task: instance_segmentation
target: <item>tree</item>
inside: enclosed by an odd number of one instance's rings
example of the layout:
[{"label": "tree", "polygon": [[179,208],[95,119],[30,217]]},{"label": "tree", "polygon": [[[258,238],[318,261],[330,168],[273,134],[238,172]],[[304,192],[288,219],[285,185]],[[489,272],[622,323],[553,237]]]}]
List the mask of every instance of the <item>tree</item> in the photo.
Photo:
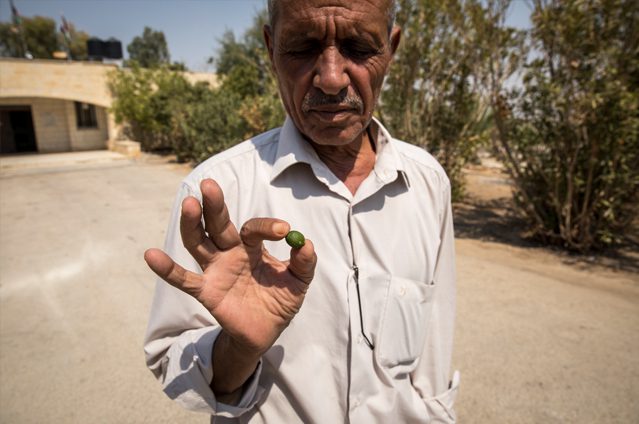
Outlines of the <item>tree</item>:
[{"label": "tree", "polygon": [[163,32],[154,30],[148,27],[145,27],[142,35],[135,37],[127,47],[130,60],[136,62],[141,66],[145,68],[154,68],[164,64],[168,65],[170,62],[170,58],[167,43]]},{"label": "tree", "polygon": [[281,125],[285,117],[284,109],[280,100],[276,79],[270,66],[270,61],[262,37],[262,29],[269,19],[265,9],[255,16],[253,24],[245,33],[241,39],[237,40],[232,32],[226,32],[220,41],[220,47],[218,58],[208,60],[216,64],[217,73],[221,78],[223,89],[237,94],[240,99],[239,113],[246,123],[245,138]]},{"label": "tree", "polygon": [[56,30],[56,22],[50,18],[36,16],[32,18],[21,17],[19,23],[0,23],[0,56],[11,57],[25,57],[28,51],[35,58],[44,58],[49,59],[53,57],[53,52],[60,50],[64,46],[63,51],[68,48],[72,58],[76,60],[84,60],[87,56],[87,48],[86,43],[89,37],[88,33],[76,29],[72,23],[68,23],[68,38],[65,38],[64,34]]},{"label": "tree", "polygon": [[88,33],[76,29],[75,25],[72,23],[67,23],[67,36],[62,31],[59,35],[59,45],[65,46],[72,60],[86,60],[88,55],[87,50],[87,42],[90,37]]},{"label": "tree", "polygon": [[516,203],[530,222],[532,234],[545,241],[581,251],[604,247],[618,240],[637,215],[639,183],[639,64],[639,4],[635,0],[536,0],[534,4],[532,39],[535,54],[525,66],[522,90],[503,90],[494,97],[497,137],[501,153],[516,185]]},{"label": "tree", "polygon": [[0,55],[11,57],[26,57],[27,52],[31,54],[33,58],[42,58],[49,59],[53,57],[53,52],[58,50],[58,37],[56,29],[56,22],[51,18],[35,16],[31,18],[23,17],[18,25],[14,23],[0,23]]},{"label": "tree", "polygon": [[120,69],[112,71],[109,77],[109,86],[113,99],[111,110],[117,123],[126,124],[125,131],[125,136],[140,142],[143,150],[154,150],[157,146],[153,138],[154,124],[153,112],[151,108],[151,97],[153,93],[153,72],[135,64],[127,70]]},{"label": "tree", "polygon": [[217,65],[221,84],[217,87],[211,87],[201,84],[190,85],[182,75],[169,65],[152,68],[141,68],[134,60],[132,68],[113,71],[110,78],[110,87],[114,97],[112,108],[117,122],[126,124],[128,135],[141,142],[144,150],[170,150],[177,155],[178,160],[199,162],[251,136],[282,124],[284,119],[283,108],[279,99],[276,81],[270,69],[267,52],[261,41],[261,30],[267,15],[263,12],[256,17],[253,27],[238,41],[232,33],[227,33],[222,40],[218,59],[213,60]]},{"label": "tree", "polygon": [[482,36],[481,29],[488,16],[480,0],[400,0],[397,20],[403,31],[403,38],[391,68],[381,100],[381,115],[388,126],[398,137],[427,148],[442,164],[451,180],[454,200],[463,196],[464,186],[462,170],[464,165],[475,157],[477,147],[488,142],[490,125],[490,105],[482,94],[482,51],[478,42]]},{"label": "tree", "polygon": [[0,23],[0,56],[5,57],[24,57],[24,53],[18,33],[19,29],[11,23]]},{"label": "tree", "polygon": [[247,123],[237,111],[241,104],[241,96],[225,88],[213,89],[204,83],[190,84],[180,72],[171,70],[166,66],[151,69],[139,67],[135,62],[131,68],[113,70],[109,78],[109,86],[114,97],[112,108],[116,122],[125,124],[125,135],[141,143],[143,150],[175,153],[180,162],[188,161],[199,162],[220,151],[242,140],[247,130]]}]

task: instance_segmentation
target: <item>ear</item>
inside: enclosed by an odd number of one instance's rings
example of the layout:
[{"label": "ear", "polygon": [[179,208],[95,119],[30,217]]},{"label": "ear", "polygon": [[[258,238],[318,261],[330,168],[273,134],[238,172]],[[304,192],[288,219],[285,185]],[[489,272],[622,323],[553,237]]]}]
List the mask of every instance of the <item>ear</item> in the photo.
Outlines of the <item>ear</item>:
[{"label": "ear", "polygon": [[398,26],[394,26],[391,31],[389,38],[390,50],[390,56],[386,64],[384,75],[387,76],[390,70],[392,62],[393,62],[394,56],[398,48],[401,38],[401,28]]},{"label": "ear", "polygon": [[270,59],[271,67],[274,71],[274,63],[273,59],[274,49],[274,38],[272,28],[267,24],[263,26],[263,34],[264,42],[268,51],[269,59]]},{"label": "ear", "polygon": [[401,38],[401,29],[398,25],[394,25],[391,31],[390,38],[391,54],[393,57],[399,45]]}]

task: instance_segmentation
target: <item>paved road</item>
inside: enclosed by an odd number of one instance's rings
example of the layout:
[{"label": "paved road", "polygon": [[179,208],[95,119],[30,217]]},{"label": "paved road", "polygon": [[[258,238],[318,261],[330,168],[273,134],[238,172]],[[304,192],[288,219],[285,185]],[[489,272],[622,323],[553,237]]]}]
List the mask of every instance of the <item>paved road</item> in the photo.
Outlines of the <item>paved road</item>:
[{"label": "paved road", "polygon": [[[162,244],[170,207],[179,182],[188,170],[172,164],[136,162],[106,154],[92,159],[47,161],[44,156],[19,164],[0,157],[0,423],[206,423],[209,417],[183,412],[160,392],[159,385],[145,368],[141,345],[153,289],[153,278],[141,258],[145,248]],[[639,423],[639,299],[637,275],[574,267],[547,253],[470,240],[458,240],[459,310],[455,363],[462,372],[462,389],[457,406],[461,423]]]},{"label": "paved road", "polygon": [[0,332],[0,423],[206,423],[209,417],[184,412],[164,397],[159,385],[145,367],[142,346],[143,336],[153,291],[153,278],[141,257],[148,246],[161,246],[171,204],[180,180],[186,171],[173,165],[138,164],[103,151],[88,158],[82,153],[77,161],[55,155],[32,159],[32,164],[0,159]]}]

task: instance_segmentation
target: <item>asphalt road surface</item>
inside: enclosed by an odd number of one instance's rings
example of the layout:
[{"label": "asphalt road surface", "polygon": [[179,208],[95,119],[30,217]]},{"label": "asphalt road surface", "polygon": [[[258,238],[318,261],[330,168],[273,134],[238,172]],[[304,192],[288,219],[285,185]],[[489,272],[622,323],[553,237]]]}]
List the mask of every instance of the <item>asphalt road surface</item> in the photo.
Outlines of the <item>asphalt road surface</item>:
[{"label": "asphalt road surface", "polygon": [[[155,281],[141,257],[146,247],[161,246],[171,206],[180,181],[189,169],[159,161],[132,161],[107,152],[83,155],[47,155],[25,159],[0,158],[0,423],[206,423],[208,416],[186,412],[166,398],[144,363],[142,341]],[[460,423],[639,423],[639,279],[637,274],[568,264],[560,257],[544,251],[467,239],[457,241],[459,286],[455,365],[463,375],[457,408]]]}]

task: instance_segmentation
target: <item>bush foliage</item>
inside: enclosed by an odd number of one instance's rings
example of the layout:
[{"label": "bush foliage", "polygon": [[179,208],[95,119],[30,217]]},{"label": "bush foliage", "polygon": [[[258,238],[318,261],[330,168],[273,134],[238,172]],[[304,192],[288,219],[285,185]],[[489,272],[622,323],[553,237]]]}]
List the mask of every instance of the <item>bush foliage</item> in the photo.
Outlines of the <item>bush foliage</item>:
[{"label": "bush foliage", "polygon": [[251,136],[280,125],[284,119],[284,113],[277,92],[277,85],[268,65],[267,54],[261,46],[260,35],[255,29],[262,28],[267,16],[263,13],[256,17],[253,28],[247,32],[242,40],[237,41],[232,33],[227,33],[221,41],[221,52],[217,61],[219,85],[214,88],[202,83],[191,84],[181,72],[175,71],[168,64],[145,68],[132,61],[131,67],[114,71],[110,77],[110,88],[115,97],[112,108],[116,121],[125,125],[125,132],[128,137],[141,142],[143,150],[173,152],[179,160],[197,163]]},{"label": "bush foliage", "polygon": [[67,51],[73,60],[87,60],[87,48],[86,43],[90,35],[83,31],[78,30],[73,23],[67,21],[68,29],[68,37],[64,36],[62,32],[57,30],[56,21],[50,17],[34,16],[32,17],[21,17],[17,23],[15,19],[11,22],[0,22],[0,57],[8,57],[25,58],[29,55],[37,59],[52,59],[55,51]]},{"label": "bush foliage", "polygon": [[532,16],[534,26],[531,36],[535,55],[524,67],[522,89],[495,100],[499,148],[516,185],[515,199],[519,208],[528,218],[533,234],[545,241],[579,251],[603,247],[617,241],[637,214],[639,183],[639,5],[635,0],[593,0],[587,1],[537,1]]},{"label": "bush foliage", "polygon": [[[580,251],[608,246],[618,240],[637,213],[639,176],[639,3],[634,0],[535,0],[530,33],[504,25],[511,0],[399,0],[398,22],[403,28],[403,37],[381,97],[378,113],[395,136],[425,147],[437,157],[450,175],[455,200],[463,196],[463,166],[475,158],[477,147],[492,142],[514,180],[516,205],[528,220],[533,234],[545,241]],[[148,69],[138,67],[114,72],[110,82],[115,98],[113,109],[118,122],[124,122],[131,138],[141,141],[145,150],[173,150],[180,160],[197,162],[257,133],[283,124],[284,113],[260,34],[267,15],[263,11],[239,41],[230,31],[223,37],[216,65],[220,84],[215,87],[189,83],[182,74],[164,66]]]},{"label": "bush foliage", "polygon": [[477,148],[489,141],[489,109],[482,99],[477,74],[479,59],[477,20],[483,19],[483,10],[479,1],[439,0],[400,0],[397,24],[402,27],[403,38],[397,53],[382,96],[381,115],[394,136],[426,148],[439,160],[451,180],[454,200],[459,200],[464,192],[463,166],[475,158]]}]

